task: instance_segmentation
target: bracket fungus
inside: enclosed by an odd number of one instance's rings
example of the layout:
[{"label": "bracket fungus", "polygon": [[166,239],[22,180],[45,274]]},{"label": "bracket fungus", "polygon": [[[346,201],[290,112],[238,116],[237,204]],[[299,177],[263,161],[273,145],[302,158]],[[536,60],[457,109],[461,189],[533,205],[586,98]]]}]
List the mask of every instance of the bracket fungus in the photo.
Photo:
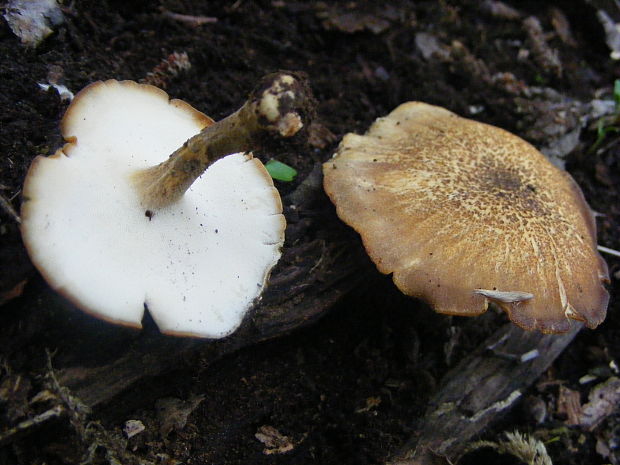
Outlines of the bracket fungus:
[{"label": "bracket fungus", "polygon": [[240,110],[217,123],[181,100],[172,100],[159,88],[130,81],[109,81],[93,83],[78,94],[62,119],[61,130],[67,143],[52,156],[34,159],[24,184],[21,233],[31,259],[51,286],[85,311],[104,320],[139,328],[146,307],[162,333],[214,338],[226,336],[237,328],[249,308],[262,292],[272,268],[279,259],[284,238],[285,223],[280,197],[262,163],[249,152],[266,133],[289,137],[301,129],[309,96],[303,83],[292,74],[280,73],[266,76]]},{"label": "bracket fungus", "polygon": [[394,283],[405,294],[426,300],[437,312],[454,315],[477,315],[485,312],[490,301],[505,310],[512,321],[523,328],[550,333],[567,331],[570,327],[569,319],[584,321],[588,327],[594,328],[604,320],[609,297],[603,283],[608,282],[608,268],[596,249],[596,229],[593,216],[579,188],[570,176],[552,165],[530,144],[504,130],[460,117],[445,109],[418,102],[407,102],[374,123],[364,136],[349,134],[344,137],[334,157],[324,165],[324,186],[341,219],[360,234],[369,255],[382,273],[393,274]]}]

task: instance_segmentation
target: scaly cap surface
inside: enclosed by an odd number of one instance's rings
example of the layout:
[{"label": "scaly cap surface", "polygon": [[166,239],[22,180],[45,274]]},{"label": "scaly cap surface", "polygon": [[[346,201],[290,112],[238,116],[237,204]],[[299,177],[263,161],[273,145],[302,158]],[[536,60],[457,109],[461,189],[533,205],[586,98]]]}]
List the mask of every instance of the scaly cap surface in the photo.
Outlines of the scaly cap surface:
[{"label": "scaly cap surface", "polygon": [[393,275],[394,282],[403,293],[426,300],[437,312],[455,315],[475,315],[485,312],[490,300],[507,312],[511,320],[525,329],[547,332],[563,332],[569,329],[569,319],[583,320],[592,329],[604,320],[609,296],[602,283],[608,281],[607,266],[596,250],[596,230],[592,214],[579,188],[569,175],[553,166],[533,146],[504,130],[460,117],[442,108],[418,102],[409,102],[400,106],[387,116],[376,121],[364,136],[349,134],[344,137],[335,156],[324,165],[324,185],[341,219],[360,233],[367,251],[381,272]]}]

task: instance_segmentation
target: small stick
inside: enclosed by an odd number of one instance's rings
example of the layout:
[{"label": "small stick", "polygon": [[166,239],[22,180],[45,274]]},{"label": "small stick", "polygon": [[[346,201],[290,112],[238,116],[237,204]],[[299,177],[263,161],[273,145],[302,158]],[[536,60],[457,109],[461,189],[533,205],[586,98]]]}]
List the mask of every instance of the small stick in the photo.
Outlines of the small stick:
[{"label": "small stick", "polygon": [[15,440],[20,436],[20,433],[24,433],[36,426],[43,424],[51,419],[56,418],[63,414],[66,411],[62,405],[57,405],[40,414],[22,421],[15,426],[0,434],[0,447],[9,444]]},{"label": "small stick", "polygon": [[182,14],[173,12],[161,7],[160,10],[163,16],[174,21],[180,22],[187,25],[191,27],[198,27],[205,24],[218,22],[217,17],[198,16]]},{"label": "small stick", "polygon": [[613,256],[618,257],[620,257],[620,251],[603,246],[599,245],[597,245],[597,249],[601,252],[606,253]]},{"label": "small stick", "polygon": [[17,224],[21,224],[21,219],[19,215],[17,213],[8,199],[6,199],[0,192],[0,208],[2,208]]}]

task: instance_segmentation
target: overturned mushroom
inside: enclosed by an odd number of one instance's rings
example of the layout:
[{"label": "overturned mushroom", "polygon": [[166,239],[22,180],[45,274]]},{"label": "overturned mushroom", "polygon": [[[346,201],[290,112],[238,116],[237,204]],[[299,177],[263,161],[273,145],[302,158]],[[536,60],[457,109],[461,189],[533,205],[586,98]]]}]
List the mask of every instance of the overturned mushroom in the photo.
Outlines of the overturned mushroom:
[{"label": "overturned mushroom", "polygon": [[217,123],[181,100],[170,100],[166,93],[152,86],[113,80],[94,83],[78,94],[62,120],[62,132],[67,144],[51,157],[36,157],[25,180],[22,213],[22,235],[31,259],[52,287],[90,314],[117,323],[140,327],[146,306],[162,333],[216,338],[232,333],[263,289],[270,271],[280,257],[285,225],[280,197],[262,163],[248,153],[267,132],[292,137],[302,126],[303,106],[307,104],[305,88],[293,75],[283,73],[267,76],[239,111]]},{"label": "overturned mushroom", "polygon": [[324,185],[341,218],[361,235],[367,251],[381,272],[391,274],[398,288],[406,294],[424,299],[438,312],[455,315],[478,315],[486,310],[491,301],[507,312],[511,320],[525,329],[547,332],[564,332],[570,328],[569,318],[583,321],[592,329],[604,320],[609,295],[601,283],[608,282],[608,268],[596,250],[596,230],[592,214],[579,188],[568,174],[554,167],[531,145],[504,130],[460,117],[445,109],[411,101],[400,106],[387,116],[376,121],[364,136],[349,134],[344,137],[334,158],[324,164]]}]

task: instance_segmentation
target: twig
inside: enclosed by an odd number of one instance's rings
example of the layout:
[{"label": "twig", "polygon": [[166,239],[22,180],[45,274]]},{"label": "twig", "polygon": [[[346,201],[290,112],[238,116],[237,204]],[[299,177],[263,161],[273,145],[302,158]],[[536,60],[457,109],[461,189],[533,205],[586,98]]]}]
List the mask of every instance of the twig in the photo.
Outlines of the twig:
[{"label": "twig", "polygon": [[38,415],[20,422],[15,426],[0,434],[0,446],[3,446],[12,442],[19,437],[20,434],[26,432],[36,426],[44,423],[63,414],[66,411],[62,405],[57,405]]},{"label": "twig", "polygon": [[534,58],[543,69],[552,71],[556,76],[560,77],[562,73],[562,64],[559,57],[558,51],[554,49],[547,43],[545,35],[539,20],[534,16],[530,16],[522,22],[527,34],[534,54]]},{"label": "twig", "polygon": [[8,199],[1,193],[0,194],[0,206],[16,223],[21,224],[21,219],[19,215],[17,213]]},{"label": "twig", "polygon": [[214,23],[218,21],[217,17],[198,16],[182,14],[173,12],[161,7],[160,10],[163,16],[174,21],[183,23],[191,27],[198,27],[210,23]]},{"label": "twig", "polygon": [[53,354],[46,348],[47,362],[47,374],[52,390],[56,394],[63,404],[69,415],[71,424],[82,440],[84,440],[86,435],[86,430],[85,426],[87,417],[90,412],[90,408],[85,405],[79,398],[72,396],[69,390],[61,385],[57,378],[56,373],[52,365],[52,360]]},{"label": "twig", "polygon": [[603,246],[599,245],[597,245],[597,249],[601,252],[606,253],[613,256],[618,257],[620,257],[620,251]]}]

